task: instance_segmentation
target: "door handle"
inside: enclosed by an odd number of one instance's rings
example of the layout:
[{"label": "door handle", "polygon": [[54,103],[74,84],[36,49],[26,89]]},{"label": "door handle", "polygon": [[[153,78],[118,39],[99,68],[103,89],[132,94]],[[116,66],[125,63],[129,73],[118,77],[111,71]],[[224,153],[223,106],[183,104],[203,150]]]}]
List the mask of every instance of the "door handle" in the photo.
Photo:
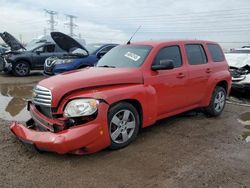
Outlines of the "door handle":
[{"label": "door handle", "polygon": [[213,71],[209,68],[207,68],[206,71],[206,73],[211,73]]},{"label": "door handle", "polygon": [[176,77],[182,79],[180,78],[184,78],[186,76],[182,73],[178,73]]}]

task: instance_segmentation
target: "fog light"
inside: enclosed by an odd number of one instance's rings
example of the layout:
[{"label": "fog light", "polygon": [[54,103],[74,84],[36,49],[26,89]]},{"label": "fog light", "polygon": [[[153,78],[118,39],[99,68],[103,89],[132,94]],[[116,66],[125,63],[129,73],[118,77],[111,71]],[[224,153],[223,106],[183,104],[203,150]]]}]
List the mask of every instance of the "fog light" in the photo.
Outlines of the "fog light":
[{"label": "fog light", "polygon": [[65,123],[66,128],[67,127],[71,127],[75,125],[75,120],[73,119],[68,119]]}]

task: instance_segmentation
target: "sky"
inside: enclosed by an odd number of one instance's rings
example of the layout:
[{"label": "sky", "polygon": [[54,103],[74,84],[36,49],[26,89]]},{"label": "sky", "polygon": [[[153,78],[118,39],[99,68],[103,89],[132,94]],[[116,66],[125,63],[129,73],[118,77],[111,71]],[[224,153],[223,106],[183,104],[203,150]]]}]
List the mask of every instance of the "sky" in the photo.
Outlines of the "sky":
[{"label": "sky", "polygon": [[49,25],[47,21],[50,17],[45,13],[44,9],[54,10],[58,13],[55,17],[57,24],[54,29],[68,34],[70,29],[64,24],[68,21],[65,14],[69,14],[77,16],[75,23],[79,26],[73,30],[77,36],[81,36],[87,43],[98,42],[102,42],[125,43],[140,25],[141,28],[132,41],[153,40],[182,39],[192,39],[211,40],[219,42],[224,48],[239,47],[245,45],[250,45],[250,0],[182,0],[157,0],[153,1],[145,0],[78,0],[71,1],[65,0],[44,0],[40,1],[30,0],[0,0],[0,32],[7,31],[22,41],[27,42],[34,38],[41,36],[45,33],[50,34]]}]

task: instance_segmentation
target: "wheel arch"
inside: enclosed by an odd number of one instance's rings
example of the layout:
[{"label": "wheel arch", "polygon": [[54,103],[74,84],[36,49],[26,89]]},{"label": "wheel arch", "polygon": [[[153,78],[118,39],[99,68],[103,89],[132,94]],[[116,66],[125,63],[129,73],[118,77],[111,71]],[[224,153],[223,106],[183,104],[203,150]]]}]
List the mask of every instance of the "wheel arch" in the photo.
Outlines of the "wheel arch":
[{"label": "wheel arch", "polygon": [[229,90],[229,85],[228,81],[224,80],[226,79],[222,79],[218,81],[213,83],[213,84],[210,85],[210,87],[208,87],[207,94],[202,103],[202,107],[203,105],[204,107],[209,105],[212,95],[214,91],[217,86],[223,87],[225,89],[227,96],[229,93],[228,94]]},{"label": "wheel arch", "polygon": [[29,65],[31,70],[32,66],[32,65],[29,59],[23,58],[19,58],[21,59],[18,59],[14,62],[16,63],[23,62],[27,62]]},{"label": "wheel arch", "polygon": [[219,86],[225,89],[226,93],[228,93],[228,84],[226,80],[221,80],[223,81],[219,81],[215,86],[215,87],[218,86]]},{"label": "wheel arch", "polygon": [[143,122],[143,111],[141,103],[136,99],[122,99],[124,100],[117,101],[110,105],[109,108],[109,109],[115,105],[119,103],[125,102],[130,104],[133,105],[139,114],[140,122],[140,129],[142,128]]}]

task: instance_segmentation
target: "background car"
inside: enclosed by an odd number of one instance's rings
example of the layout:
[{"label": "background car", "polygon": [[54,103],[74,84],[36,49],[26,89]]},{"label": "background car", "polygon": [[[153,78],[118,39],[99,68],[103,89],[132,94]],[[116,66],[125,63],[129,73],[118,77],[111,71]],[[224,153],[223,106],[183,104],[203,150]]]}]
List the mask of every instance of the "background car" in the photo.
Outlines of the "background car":
[{"label": "background car", "polygon": [[2,46],[0,46],[0,55],[6,52],[8,49]]},{"label": "background car", "polygon": [[32,43],[32,45],[27,45],[26,49],[17,39],[16,39],[10,34],[6,32],[5,32],[0,35],[0,36],[11,49],[12,50],[3,54],[3,65],[2,65],[4,73],[12,73],[17,76],[25,76],[29,75],[31,69],[32,70],[43,70],[45,60],[49,57],[52,56],[57,56],[59,57],[64,55],[68,52],[66,52],[53,42],[49,41],[37,41],[36,43]]},{"label": "background car", "polygon": [[57,45],[61,48],[68,52],[69,52],[69,54],[64,56],[58,57],[51,57],[47,59],[46,60],[44,66],[44,74],[49,75],[53,75],[62,73],[68,71],[83,68],[89,66],[94,66],[103,55],[104,55],[110,50],[116,46],[118,45],[116,44],[105,44],[101,43],[89,44],[84,47],[83,45],[82,45],[77,41],[69,36],[59,32],[53,32],[52,31],[51,36]]}]

